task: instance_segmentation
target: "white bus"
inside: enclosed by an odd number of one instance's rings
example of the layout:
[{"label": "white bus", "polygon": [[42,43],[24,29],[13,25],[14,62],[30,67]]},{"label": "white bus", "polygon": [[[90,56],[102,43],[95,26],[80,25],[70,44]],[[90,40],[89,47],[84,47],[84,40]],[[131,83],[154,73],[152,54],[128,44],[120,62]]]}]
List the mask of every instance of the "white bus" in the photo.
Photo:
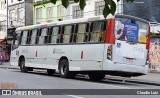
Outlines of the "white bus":
[{"label": "white bus", "polygon": [[88,74],[89,78],[93,80],[100,80],[104,78],[106,74],[126,77],[137,76],[147,74],[148,68],[148,51],[150,42],[149,29],[149,24],[147,21],[132,16],[122,15],[114,15],[116,16],[105,19],[103,16],[92,17],[88,18],[76,19],[64,21],[59,21],[54,23],[46,24],[41,24],[29,26],[21,27],[16,29],[16,36],[13,42],[11,54],[10,64],[14,66],[19,66],[22,72],[32,71],[34,69],[46,69],[49,75],[53,75],[55,71],[59,71],[60,77],[67,78],[71,78],[75,77],[75,75],[80,73],[84,74]]}]

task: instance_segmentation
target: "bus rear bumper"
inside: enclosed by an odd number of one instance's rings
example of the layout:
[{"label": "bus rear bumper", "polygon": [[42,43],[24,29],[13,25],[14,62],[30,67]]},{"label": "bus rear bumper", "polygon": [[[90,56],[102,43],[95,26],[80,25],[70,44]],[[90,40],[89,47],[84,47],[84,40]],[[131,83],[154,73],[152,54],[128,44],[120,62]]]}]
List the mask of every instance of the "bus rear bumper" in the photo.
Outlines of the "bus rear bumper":
[{"label": "bus rear bumper", "polygon": [[108,61],[104,64],[103,65],[103,70],[106,70],[113,73],[113,74],[117,72],[120,74],[121,73],[132,74],[136,76],[140,75],[144,75],[147,74],[149,67],[148,69],[148,65],[132,65],[117,63],[115,63],[111,61],[107,60]]}]

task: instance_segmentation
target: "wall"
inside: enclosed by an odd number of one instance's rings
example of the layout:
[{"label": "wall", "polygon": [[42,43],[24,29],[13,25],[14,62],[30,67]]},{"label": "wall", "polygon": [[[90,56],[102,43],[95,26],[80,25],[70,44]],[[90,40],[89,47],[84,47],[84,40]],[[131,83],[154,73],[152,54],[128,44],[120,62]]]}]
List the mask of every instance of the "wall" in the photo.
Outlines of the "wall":
[{"label": "wall", "polygon": [[150,64],[150,70],[153,71],[160,72],[160,38],[151,38],[151,44],[149,52]]},{"label": "wall", "polygon": [[131,15],[142,18],[151,22],[156,22],[160,23],[160,0],[136,0],[134,1],[138,3],[128,3],[124,2],[124,8],[123,6],[124,14],[126,14]]},{"label": "wall", "polygon": [[33,25],[33,0],[26,0],[25,5],[26,9],[25,7],[26,10],[25,11],[25,26],[29,25]]}]

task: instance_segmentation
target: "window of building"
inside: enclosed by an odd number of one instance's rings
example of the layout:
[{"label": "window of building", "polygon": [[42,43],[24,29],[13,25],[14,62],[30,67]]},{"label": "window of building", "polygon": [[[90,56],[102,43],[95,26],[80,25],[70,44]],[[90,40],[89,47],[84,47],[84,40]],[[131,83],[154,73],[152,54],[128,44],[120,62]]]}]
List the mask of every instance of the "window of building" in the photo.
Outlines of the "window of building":
[{"label": "window of building", "polygon": [[36,39],[38,30],[36,29],[35,29],[31,31],[32,33],[31,39],[31,43],[29,44],[33,44],[32,45],[36,43]]},{"label": "window of building", "polygon": [[88,24],[84,23],[80,24],[79,25],[78,23],[77,28],[75,36],[76,38],[76,43],[82,43],[86,42],[88,37],[88,32],[87,34],[88,30]]},{"label": "window of building", "polygon": [[90,41],[91,42],[104,42],[105,37],[106,23],[107,22],[101,21],[94,21],[96,22],[92,22],[91,26],[90,39],[89,37]]},{"label": "window of building", "polygon": [[5,1],[1,1],[0,4],[1,4],[0,7],[2,10],[5,9],[6,9],[6,5]]},{"label": "window of building", "polygon": [[95,2],[95,14],[96,16],[101,15],[103,14],[103,10],[105,6],[105,2],[103,1],[99,1],[101,2]]},{"label": "window of building", "polygon": [[59,27],[52,27],[51,29],[51,33],[49,39],[50,42],[48,43],[58,43],[59,41],[59,30],[60,32]]},{"label": "window of building", "polygon": [[58,8],[58,16],[60,17],[64,17],[65,15],[65,8],[61,5],[59,5]]},{"label": "window of building", "polygon": [[[15,11],[14,10],[10,10],[9,13],[9,18],[10,16],[9,21],[12,22],[13,22],[15,17]],[[13,24],[12,23],[12,25],[13,25]]]},{"label": "window of building", "polygon": [[83,16],[83,12],[80,8],[79,5],[77,6],[73,6],[73,19],[80,18],[84,17]]},{"label": "window of building", "polygon": [[47,38],[48,28],[43,28],[42,30],[41,28],[41,32],[39,38],[39,44],[43,44],[47,41],[45,41],[46,36]]},{"label": "window of building", "polygon": [[53,18],[53,7],[47,7],[47,18]]},{"label": "window of building", "polygon": [[28,31],[23,31],[22,36],[21,45],[26,45],[27,41]]},{"label": "window of building", "polygon": [[17,18],[19,21],[24,18],[24,10],[22,8],[18,8],[17,11]]},{"label": "window of building", "polygon": [[36,13],[37,11],[36,16],[36,18],[39,19],[41,19],[43,14],[42,12],[42,8],[37,8]]}]

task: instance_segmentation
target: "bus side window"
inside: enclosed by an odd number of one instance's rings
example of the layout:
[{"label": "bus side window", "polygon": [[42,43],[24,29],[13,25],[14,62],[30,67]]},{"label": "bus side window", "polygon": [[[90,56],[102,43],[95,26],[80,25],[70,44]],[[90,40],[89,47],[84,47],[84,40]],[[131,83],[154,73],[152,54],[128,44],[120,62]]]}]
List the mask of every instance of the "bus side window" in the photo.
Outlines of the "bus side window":
[{"label": "bus side window", "polygon": [[37,31],[37,29],[33,29],[32,32],[31,39],[31,43],[29,44],[33,44],[32,45],[36,43],[36,38],[38,29]]},{"label": "bus side window", "polygon": [[77,29],[76,31],[75,29],[76,33],[75,35],[76,39],[76,43],[83,43],[87,42],[88,36],[88,24],[84,23],[80,23],[82,24],[77,24],[76,30]]},{"label": "bus side window", "polygon": [[21,43],[21,45],[26,45],[27,41],[27,39],[28,31],[23,31]]},{"label": "bus side window", "polygon": [[38,44],[39,41],[40,31],[41,30],[37,29],[36,40],[35,44]]},{"label": "bus side window", "polygon": [[92,43],[99,42],[104,42],[104,37],[105,33],[104,28],[105,24],[104,26],[105,22],[101,21],[95,21],[91,23],[91,27],[90,38],[90,42],[94,42]]},{"label": "bus side window", "polygon": [[62,43],[70,43],[71,41],[71,35],[73,32],[73,25],[66,25],[65,27],[64,25],[61,36],[62,39]]},{"label": "bus side window", "polygon": [[51,27],[50,30],[49,39],[49,43],[54,43],[54,44],[59,42],[59,35],[60,27]]},{"label": "bus side window", "polygon": [[21,31],[19,39],[19,43],[21,46],[22,40],[23,31]]},{"label": "bus side window", "polygon": [[27,39],[27,44],[30,44],[31,41],[32,31],[31,29],[29,32],[28,30]]},{"label": "bus side window", "polygon": [[48,28],[42,28],[40,31],[39,40],[39,44],[44,44],[45,40],[46,35],[47,37]]}]

